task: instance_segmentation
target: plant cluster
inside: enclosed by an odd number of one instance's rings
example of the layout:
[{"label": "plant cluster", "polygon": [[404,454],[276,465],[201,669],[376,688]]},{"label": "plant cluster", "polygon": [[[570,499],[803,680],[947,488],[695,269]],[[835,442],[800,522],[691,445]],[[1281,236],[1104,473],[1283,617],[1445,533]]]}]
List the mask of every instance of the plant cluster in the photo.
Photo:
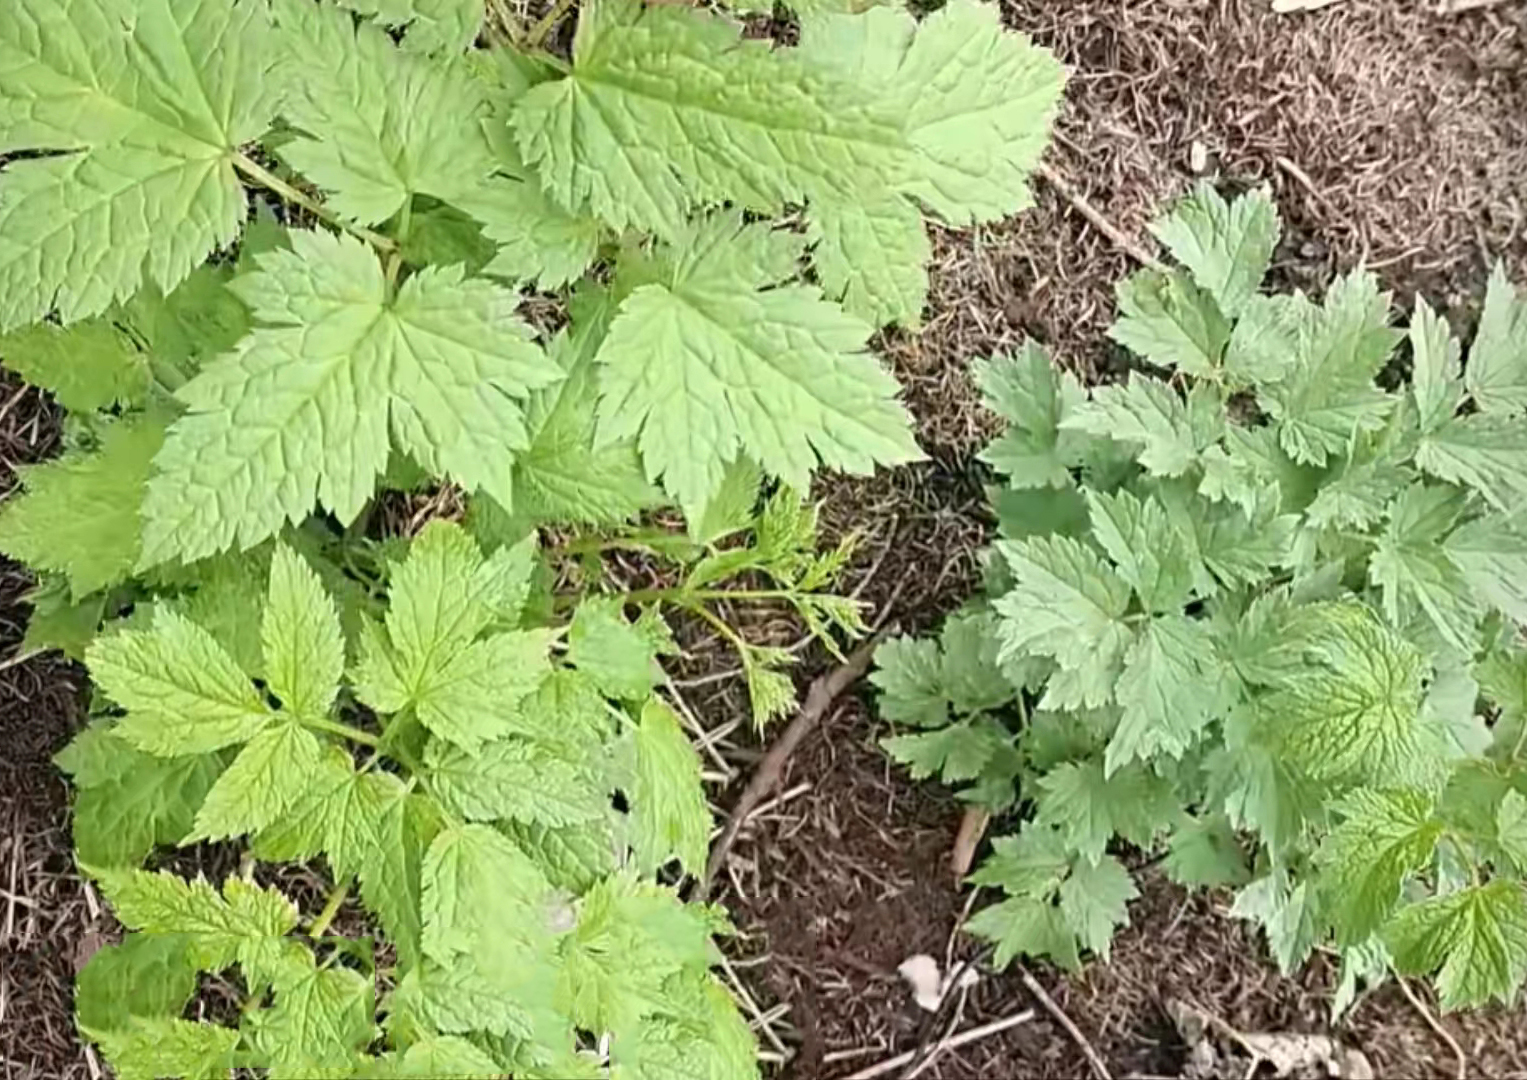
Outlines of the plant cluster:
[{"label": "plant cluster", "polygon": [[1274,958],[1288,972],[1322,946],[1341,955],[1336,1011],[1388,970],[1431,976],[1447,1009],[1513,1000],[1527,972],[1527,648],[1527,303],[1497,270],[1466,360],[1447,323],[1419,299],[1409,325],[1408,380],[1388,297],[1365,271],[1339,278],[1322,299],[1260,291],[1281,231],[1274,205],[1259,193],[1228,201],[1201,187],[1152,227],[1181,268],[1139,272],[1121,284],[1112,338],[1168,378],[1135,370],[1121,383],[1085,390],[1033,345],[978,365],[985,403],[1008,424],[982,457],[1003,479],[991,492],[999,530],[984,596],[950,618],[936,637],[888,641],[876,656],[882,715],[901,729],[884,746],[917,777],[939,775],[971,803],[1020,817],[1017,832],[999,837],[971,880],[1005,895],[970,920],[969,931],[994,943],[999,966],[1024,953],[1075,968],[1084,950],[1104,956],[1138,889],[1121,856],[1135,849],[1185,886],[1236,886],[1235,913],[1260,922]]},{"label": "plant cluster", "polygon": [[[1019,211],[1061,91],[1060,66],[975,0],[958,0],[920,20],[900,8],[805,3],[794,46],[759,40],[723,13],[618,0],[582,4],[569,58],[543,47],[568,2],[528,29],[485,14],[480,0],[19,0],[0,9],[0,360],[67,409],[62,457],[27,469],[0,515],[0,547],[39,575],[24,649],[59,648],[86,661],[96,685],[91,724],[59,758],[74,780],[77,855],[131,933],[96,954],[79,978],[79,1022],[121,1077],[213,1077],[238,1068],[278,1076],[742,1077],[754,1073],[752,1035],[710,970],[722,915],[680,902],[682,883],[703,861],[710,821],[697,756],[658,690],[672,609],[706,620],[739,651],[759,722],[790,707],[787,652],[751,644],[714,609],[718,599],[786,603],[821,637],[861,631],[857,606],[832,592],[850,547],[818,554],[814,511],[800,500],[817,465],[861,472],[918,455],[894,380],[866,347],[878,325],[916,326],[926,293],[927,215],[960,226]],[[391,495],[448,482],[461,496],[462,522],[429,524],[410,542],[380,527]],[[631,549],[662,570],[651,586],[612,592],[603,553]],[[223,880],[187,879],[172,846],[220,843]],[[291,892],[290,862],[326,869],[327,898]],[[230,991],[221,1014],[197,992],[208,977]]]}]

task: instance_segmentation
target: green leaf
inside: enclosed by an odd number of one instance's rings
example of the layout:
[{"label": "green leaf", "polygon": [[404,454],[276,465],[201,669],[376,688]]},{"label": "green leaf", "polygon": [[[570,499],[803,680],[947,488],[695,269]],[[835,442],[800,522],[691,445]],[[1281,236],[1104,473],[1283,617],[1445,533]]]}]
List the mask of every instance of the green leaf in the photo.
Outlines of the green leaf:
[{"label": "green leaf", "polygon": [[452,1035],[427,1038],[410,1046],[392,1071],[384,1076],[428,1080],[494,1080],[504,1074],[502,1068],[493,1058],[464,1038]]},{"label": "green leaf", "polygon": [[279,818],[284,811],[301,797],[318,768],[323,748],[316,737],[294,721],[280,720],[262,729],[242,750],[209,791],[198,812],[192,832],[183,843],[201,840],[219,840],[259,831]]},{"label": "green leaf", "polygon": [[126,1028],[108,1032],[93,1033],[120,1080],[155,1080],[166,1075],[195,1080],[209,1080],[226,1075],[233,1066],[235,1051],[240,1041],[239,1031],[230,1028],[166,1017],[132,1020]]},{"label": "green leaf", "polygon": [[815,287],[780,283],[794,274],[799,240],[760,224],[742,225],[736,214],[718,214],[698,222],[648,270],[647,280],[626,297],[596,357],[602,367],[598,443],[636,439],[648,475],[685,507],[702,503],[718,488],[727,465],[743,453],[797,490],[807,490],[816,463],[857,474],[919,458],[906,412],[895,399],[897,383],[864,348],[871,328],[826,302]]},{"label": "green leaf", "polygon": [[1081,404],[1061,420],[1062,427],[1141,446],[1139,461],[1148,471],[1161,476],[1180,476],[1194,463],[1200,452],[1214,440],[1200,440],[1191,427],[1187,408],[1183,400],[1173,388],[1155,379],[1131,373],[1126,384],[1102,386],[1093,390],[1091,400]]},{"label": "green leaf", "polygon": [[1059,831],[1026,823],[1017,835],[995,837],[992,843],[992,852],[968,879],[973,885],[1001,887],[1009,895],[1027,895],[1046,900],[1052,895],[1070,870],[1071,857]]},{"label": "green leaf", "polygon": [[1126,489],[1110,494],[1089,489],[1083,491],[1088,503],[1094,537],[1118,567],[1121,574],[1134,588],[1145,608],[1153,612],[1175,612],[1181,609],[1193,590],[1191,556],[1183,535],[1176,529],[1158,500],[1148,496],[1142,501]]},{"label": "green leaf", "polygon": [[1007,476],[1010,488],[1070,487],[1070,469],[1082,465],[1089,439],[1074,431],[1061,429],[1061,422],[1086,401],[1086,394],[1073,375],[1054,367],[1042,347],[1027,341],[1018,352],[977,361],[973,369],[985,406],[1008,422],[1003,434],[981,451],[980,459]]},{"label": "green leaf", "polygon": [[641,8],[632,3],[603,0],[581,11],[570,76],[533,87],[517,102],[512,120],[525,161],[538,169],[545,192],[565,207],[597,217],[616,229],[645,228],[671,238],[680,234],[688,213],[699,203],[733,201],[762,212],[823,195],[855,200],[896,174],[907,152],[901,125],[889,105],[875,105],[872,94],[816,75],[801,59],[761,41],[742,40],[729,22],[690,9]]},{"label": "green leaf", "polygon": [[157,606],[149,630],[126,630],[98,638],[86,655],[92,677],[107,696],[128,711],[115,730],[138,749],[161,756],[200,754],[245,741],[261,730],[273,716],[247,676],[206,632],[163,606]]},{"label": "green leaf", "polygon": [[488,743],[471,752],[432,741],[425,757],[433,791],[444,809],[467,820],[487,821],[505,819],[556,826],[572,825],[598,819],[607,812],[608,802],[599,777],[545,745],[523,739],[510,738]]},{"label": "green leaf", "polygon": [[[177,392],[190,412],[170,428],[144,503],[144,566],[176,557],[189,561],[233,545],[249,546],[309,514],[316,500],[347,523],[358,514],[387,463],[392,438],[425,468],[509,503],[514,452],[529,443],[518,398],[562,378],[513,313],[517,296],[479,279],[465,280],[461,267],[421,269],[390,296],[381,265],[367,246],[348,236],[300,230],[291,233],[293,248],[260,256],[258,270],[235,281],[234,288],[267,326],[252,333]],[[314,335],[309,324],[321,322],[329,330]]]},{"label": "green leaf", "polygon": [[1091,549],[1065,536],[999,542],[997,546],[1014,573],[1015,588],[995,603],[1001,618],[1002,657],[1025,654],[1053,656],[1063,669],[1074,671],[1083,687],[1082,701],[1089,706],[1101,705],[1111,698],[1114,673],[1132,636],[1122,618],[1130,602],[1131,588]]},{"label": "green leaf", "polygon": [[151,281],[168,292],[216,249],[234,242],[247,213],[246,195],[232,164],[238,148],[266,133],[282,81],[275,76],[264,4],[231,0],[147,0],[125,13],[114,0],[31,0],[0,15],[0,67],[10,73],[0,89],[0,146],[28,154],[9,163],[0,187],[0,332],[40,320],[52,310],[67,324],[101,313]]},{"label": "green leaf", "polygon": [[25,654],[56,649],[72,660],[83,662],[87,648],[94,639],[105,614],[107,595],[103,593],[92,594],[75,603],[71,601],[68,586],[63,578],[40,576],[39,584],[23,598],[32,608],[19,652]]},{"label": "green leaf", "polygon": [[1527,969],[1527,902],[1517,881],[1499,880],[1405,907],[1385,930],[1384,938],[1401,973],[1421,975],[1437,971],[1436,984],[1443,1010],[1484,1006],[1493,999],[1512,1006]]},{"label": "green leaf", "polygon": [[1507,791],[1498,807],[1496,817],[1496,841],[1513,867],[1520,873],[1527,869],[1527,798],[1515,789]]},{"label": "green leaf", "polygon": [[509,821],[500,826],[519,848],[533,859],[553,886],[577,894],[585,892],[597,882],[615,871],[617,865],[613,837],[607,821],[581,823],[575,826],[558,827]]},{"label": "green leaf", "polygon": [[1178,759],[1196,743],[1203,730],[1236,700],[1207,623],[1177,615],[1152,617],[1129,649],[1115,691],[1123,713],[1105,754],[1105,769],[1110,775],[1133,760],[1148,762],[1162,753]]},{"label": "green leaf", "polygon": [[293,963],[276,984],[272,1006],[252,1013],[246,1020],[254,1043],[274,1072],[311,1076],[326,1068],[350,1066],[376,1035],[374,993],[371,979],[343,966],[317,968],[310,954],[304,952],[301,962]]},{"label": "green leaf", "polygon": [[1215,377],[1231,335],[1231,327],[1211,296],[1194,284],[1193,280],[1181,272],[1162,273],[1145,269],[1127,278],[1116,286],[1117,302],[1121,314],[1108,330],[1109,337],[1155,365],[1200,377]]},{"label": "green leaf", "polygon": [[1074,971],[1080,968],[1076,938],[1060,908],[1025,896],[1009,898],[979,911],[966,923],[966,931],[996,944],[991,963],[1000,971],[1020,955],[1049,959],[1067,970]]},{"label": "green leaf", "polygon": [[896,324],[912,328],[919,326],[927,300],[928,280],[925,268],[933,249],[917,205],[898,195],[887,195],[868,202],[828,200],[814,203],[807,217],[807,237],[818,276],[827,295],[840,301],[850,314],[874,326]]},{"label": "green leaf", "polygon": [[344,643],[338,615],[313,568],[286,546],[278,544],[272,557],[269,592],[261,627],[266,683],[281,704],[282,710],[304,720],[326,718],[333,703],[344,667]]},{"label": "green leaf", "polygon": [[212,754],[162,758],[140,752],[104,724],[97,723],[81,732],[56,758],[58,766],[72,776],[76,789],[72,819],[77,859],[86,866],[102,868],[137,865],[159,844],[178,844],[191,829],[195,814],[223,766]]},{"label": "green leaf", "polygon": [[89,412],[115,406],[136,407],[145,404],[150,383],[150,373],[146,357],[138,351],[129,335],[105,318],[93,318],[66,328],[45,323],[30,326],[0,337],[0,361],[28,382],[51,392],[59,405],[72,412]]},{"label": "green leaf", "polygon": [[946,620],[940,634],[942,657],[942,686],[953,709],[959,714],[971,714],[999,708],[1014,699],[1014,688],[1005,676],[998,660],[997,620],[991,612],[958,612]]},{"label": "green leaf", "polygon": [[1358,788],[1334,807],[1345,820],[1327,836],[1315,856],[1322,869],[1322,885],[1329,897],[1338,944],[1344,947],[1360,944],[1382,926],[1400,900],[1405,882],[1430,861],[1444,825],[1433,815],[1434,799],[1425,793],[1405,790],[1383,792]]},{"label": "green leaf", "polygon": [[130,929],[155,934],[185,934],[197,969],[217,972],[238,962],[250,980],[268,978],[280,968],[289,932],[298,924],[296,907],[276,890],[264,889],[230,876],[224,883],[221,895],[205,880],[186,881],[167,871],[120,870],[100,875],[100,884],[118,919]]},{"label": "green leaf", "polygon": [[619,600],[592,598],[579,605],[568,633],[568,660],[605,694],[617,698],[640,699],[648,695],[664,678],[653,643],[642,631],[640,626],[626,620]]},{"label": "green leaf", "polygon": [[1464,375],[1465,386],[1482,412],[1501,416],[1518,415],[1527,410],[1527,298],[1519,297],[1506,275],[1503,264],[1498,263],[1492,272],[1479,325]]},{"label": "green leaf", "polygon": [[1428,666],[1419,652],[1365,608],[1354,604],[1324,604],[1308,609],[1308,636],[1301,641],[1308,665],[1289,675],[1280,688],[1259,701],[1264,716],[1271,717],[1281,733],[1283,752],[1313,777],[1428,787],[1436,781],[1440,750],[1421,723],[1422,680]]},{"label": "green leaf", "polygon": [[1251,919],[1259,923],[1266,934],[1270,950],[1282,973],[1291,975],[1311,953],[1320,932],[1315,914],[1314,901],[1306,882],[1291,888],[1283,870],[1277,870],[1239,890],[1231,910],[1232,916]]},{"label": "green leaf", "polygon": [[1035,822],[1058,828],[1068,848],[1093,865],[1102,858],[1107,845],[1116,833],[1141,846],[1148,846],[1157,832],[1175,823],[1181,813],[1168,785],[1158,777],[1132,764],[1107,776],[1100,761],[1064,762],[1039,779]]},{"label": "green leaf", "polygon": [[1256,295],[1250,296],[1236,319],[1224,357],[1223,370],[1226,382],[1237,388],[1258,388],[1280,382],[1297,365],[1301,347],[1301,340],[1318,316],[1318,311],[1301,291],[1292,294]]},{"label": "green leaf", "polygon": [[406,28],[405,48],[428,53],[459,53],[471,46],[482,26],[484,10],[483,0],[338,0],[345,7],[359,14],[377,19],[391,28]]},{"label": "green leaf", "polygon": [[360,870],[360,893],[368,908],[375,913],[398,953],[400,964],[405,973],[420,964],[423,930],[421,865],[441,826],[438,810],[422,796],[410,796],[399,782],[386,783],[385,797],[376,820],[376,845],[366,851]]},{"label": "green leaf", "polygon": [[1378,431],[1398,399],[1380,390],[1372,381],[1386,363],[1400,334],[1389,327],[1390,296],[1380,292],[1374,275],[1360,271],[1337,280],[1328,291],[1323,307],[1309,310],[1299,340],[1295,364],[1282,380],[1259,388],[1258,401],[1278,422],[1279,439],[1285,452],[1301,463],[1324,465],[1329,455],[1344,453],[1354,433]]},{"label": "green leaf", "polygon": [[151,934],[131,933],[120,944],[103,946],[94,952],[76,979],[76,1003],[78,1023],[85,1031],[104,1032],[130,1027],[133,1018],[178,1017],[197,989],[197,971],[188,954],[186,939],[176,934]]},{"label": "green leaf", "polygon": [[1250,876],[1245,855],[1225,814],[1214,813],[1190,817],[1173,832],[1168,842],[1168,850],[1162,865],[1168,877],[1179,884],[1191,887],[1214,887],[1243,885]]},{"label": "green leaf", "polygon": [[1151,231],[1193,275],[1198,284],[1209,291],[1225,314],[1232,318],[1239,316],[1254,297],[1267,270],[1281,233],[1276,206],[1268,195],[1260,191],[1249,192],[1228,203],[1208,184],[1199,184],[1190,195],[1176,202],[1169,213],[1151,225]]},{"label": "green leaf", "polygon": [[[152,356],[188,375],[219,353],[231,350],[251,327],[250,312],[227,286],[236,268],[227,264],[207,264],[197,268],[167,296],[149,284],[124,305],[123,314],[146,343]],[[247,226],[240,247],[241,264],[259,250],[268,250],[272,245],[261,246],[262,217],[257,217]],[[276,230],[284,243],[285,229]]]},{"label": "green leaf", "polygon": [[949,722],[949,707],[944,688],[942,655],[938,642],[932,639],[900,636],[885,641],[876,648],[874,669],[870,675],[870,682],[880,690],[879,711],[886,720],[926,728],[940,728]]},{"label": "green leaf", "polygon": [[699,874],[706,861],[711,815],[700,781],[700,761],[697,753],[686,738],[673,711],[653,697],[644,706],[635,732],[636,774],[632,801],[633,843],[639,868],[650,873],[675,858],[688,873]]},{"label": "green leaf", "polygon": [[1409,332],[1413,359],[1412,390],[1423,431],[1433,430],[1452,417],[1464,392],[1461,379],[1460,346],[1445,320],[1434,312],[1423,297],[1418,297]]},{"label": "green leaf", "polygon": [[533,179],[519,180],[499,176],[488,179],[474,189],[451,200],[483,224],[483,234],[497,246],[497,252],[481,272],[519,282],[531,282],[544,291],[556,290],[577,280],[594,263],[604,231],[598,220],[569,214],[549,198]]},{"label": "green leaf", "polygon": [[1527,622],[1527,515],[1519,513],[1510,517],[1488,514],[1465,523],[1446,537],[1441,548],[1476,596],[1518,622]]},{"label": "green leaf", "polygon": [[1106,855],[1095,864],[1079,863],[1059,888],[1060,910],[1083,948],[1090,949],[1105,961],[1109,959],[1111,942],[1116,928],[1129,925],[1127,903],[1139,895],[1131,876],[1117,859]]},{"label": "green leaf", "polygon": [[1520,505],[1527,492],[1527,427],[1520,419],[1499,414],[1477,413],[1450,418],[1423,436],[1416,451],[1416,465],[1442,480],[1472,487],[1497,509],[1508,511]]},{"label": "green leaf", "polygon": [[472,189],[494,169],[494,157],[482,126],[489,108],[487,89],[461,65],[430,62],[409,50],[397,48],[382,28],[356,22],[338,7],[285,0],[273,4],[290,82],[282,108],[287,118],[306,135],[281,143],[277,153],[326,192],[326,203],[345,217],[370,225],[392,218],[415,195],[429,195],[447,202]]},{"label": "green leaf", "polygon": [[57,460],[17,469],[25,493],[9,498],[0,514],[0,551],[37,569],[65,574],[75,599],[126,580],[137,562],[140,528],[139,514],[152,463],[164,439],[167,420],[151,413],[131,416],[104,427],[99,448],[92,453],[69,452]]},{"label": "green leaf", "polygon": [[1402,607],[1414,602],[1426,613],[1445,641],[1465,655],[1471,655],[1477,647],[1477,627],[1481,612],[1462,571],[1436,541],[1462,506],[1457,491],[1414,484],[1398,497],[1390,507],[1388,528],[1380,538],[1369,563],[1369,578],[1383,590],[1385,612],[1392,625],[1403,625]]},{"label": "green leaf", "polygon": [[938,773],[946,784],[978,777],[989,762],[1011,739],[1000,725],[990,720],[977,719],[948,725],[932,731],[883,738],[880,744],[895,761],[909,767],[913,779],[922,779]]}]

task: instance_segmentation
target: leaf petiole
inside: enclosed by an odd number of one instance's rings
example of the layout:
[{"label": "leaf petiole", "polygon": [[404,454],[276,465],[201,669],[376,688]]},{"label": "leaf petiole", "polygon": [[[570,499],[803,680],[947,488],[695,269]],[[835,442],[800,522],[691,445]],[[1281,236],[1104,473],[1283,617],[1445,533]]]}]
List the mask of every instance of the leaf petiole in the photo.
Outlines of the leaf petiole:
[{"label": "leaf petiole", "polygon": [[397,250],[398,245],[392,240],[369,229],[346,222],[332,210],[280,178],[243,153],[235,153],[231,159],[235,169],[244,174],[246,178],[264,187],[288,202],[301,207],[327,223],[348,232],[371,245],[384,254],[389,254]]}]

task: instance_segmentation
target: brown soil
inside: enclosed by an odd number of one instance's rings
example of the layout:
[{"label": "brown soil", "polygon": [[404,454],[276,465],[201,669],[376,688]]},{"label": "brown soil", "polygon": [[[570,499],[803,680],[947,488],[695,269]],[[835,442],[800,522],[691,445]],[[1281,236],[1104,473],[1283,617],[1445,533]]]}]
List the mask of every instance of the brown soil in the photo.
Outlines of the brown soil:
[{"label": "brown soil", "polygon": [[[1274,272],[1280,284],[1320,289],[1336,272],[1367,261],[1405,305],[1417,289],[1466,324],[1494,259],[1527,280],[1527,3],[1506,0],[1460,15],[1437,15],[1438,0],[1338,0],[1315,13],[1273,16],[1265,0],[1003,0],[1007,21],[1056,49],[1073,73],[1051,166],[1114,224],[1149,247],[1143,223],[1200,177],[1231,191],[1270,184],[1286,222]],[[874,717],[863,696],[846,697],[789,764],[778,804],[756,816],[733,852],[719,892],[739,923],[733,966],[792,1059],[783,1072],[800,1080],[839,1078],[920,1044],[930,1031],[894,970],[911,953],[966,958],[972,946],[954,932],[968,896],[956,888],[946,861],[961,809],[935,786],[911,784],[876,748]],[[850,586],[907,631],[932,626],[974,587],[987,528],[973,452],[992,430],[969,385],[968,362],[1035,336],[1086,377],[1116,375],[1126,361],[1106,340],[1114,283],[1135,266],[1051,187],[1036,182],[1036,207],[1013,222],[963,233],[937,231],[931,308],[922,334],[889,333],[883,344],[904,383],[932,462],[865,481],[823,479],[827,531],[866,537]],[[3,1080],[49,1080],[100,1075],[73,1033],[72,973],[111,924],[70,865],[66,789],[50,762],[77,725],[85,683],[79,669],[40,657],[0,669],[0,1063]],[[1149,875],[1111,958],[1070,979],[1040,968],[1033,972],[1116,1076],[1180,1076],[1186,1052],[1165,1010],[1169,1000],[1189,1000],[1240,1031],[1326,1032],[1330,971],[1318,962],[1296,980],[1276,976],[1256,935],[1223,915],[1224,897],[1188,895]],[[701,725],[718,730],[707,763],[737,780],[717,795],[724,808],[758,759],[732,658],[688,627],[680,694]],[[1460,1065],[1416,1007],[1393,987],[1362,1001],[1338,1032],[1386,1077],[1455,1076]],[[1040,1008],[1034,1021],[936,1058],[921,1076],[999,1080],[1089,1075],[1077,1042]],[[1527,1076],[1527,1032],[1520,1014],[1492,1013],[1440,1021],[1459,1040],[1471,1077]],[[12,486],[13,466],[53,452],[57,418],[39,396],[0,379],[0,491]],[[1037,1006],[1015,974],[985,977],[968,997],[960,1027]],[[20,642],[25,576],[0,565],[0,664]],[[739,609],[752,637],[791,644],[801,633],[790,621]],[[832,661],[811,650],[800,665],[801,684]],[[409,503],[398,520],[443,509]]]}]

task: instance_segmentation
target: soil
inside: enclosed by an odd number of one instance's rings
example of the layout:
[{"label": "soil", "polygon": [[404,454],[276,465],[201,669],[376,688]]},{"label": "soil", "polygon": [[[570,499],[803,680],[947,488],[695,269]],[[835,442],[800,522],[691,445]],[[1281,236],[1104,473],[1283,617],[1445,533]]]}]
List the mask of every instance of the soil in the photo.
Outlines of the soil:
[{"label": "soil", "polygon": [[[1490,266],[1500,259],[1518,281],[1527,280],[1527,2],[1499,0],[1452,15],[1441,0],[1336,0],[1315,11],[1276,16],[1265,0],[1002,0],[1007,23],[1055,49],[1073,73],[1049,167],[1125,235],[1150,249],[1145,223],[1168,200],[1202,179],[1231,192],[1268,184],[1286,221],[1273,272],[1279,285],[1321,290],[1336,273],[1366,263],[1406,307],[1419,289],[1464,330],[1476,314]],[[973,953],[956,929],[969,899],[948,868],[962,808],[936,786],[913,784],[876,749],[877,727],[863,689],[842,699],[791,759],[776,797],[745,828],[716,890],[739,926],[729,950],[733,976],[762,1014],[763,1045],[795,1080],[839,1080],[938,1038],[895,970],[912,953],[927,952],[946,969]],[[1106,339],[1114,283],[1135,265],[1052,185],[1036,179],[1034,208],[1011,222],[966,232],[936,230],[931,304],[921,333],[888,332],[881,344],[903,382],[931,461],[866,480],[822,479],[825,530],[864,537],[849,586],[890,625],[909,631],[932,627],[973,589],[989,527],[974,452],[993,431],[970,386],[968,362],[1036,337],[1087,379],[1115,377],[1127,361]],[[1167,1010],[1184,1001],[1238,1032],[1330,1034],[1364,1052],[1379,1077],[1527,1076],[1527,1017],[1506,1011],[1440,1018],[1422,986],[1413,1002],[1394,985],[1363,999],[1338,1027],[1327,1016],[1333,973],[1319,958],[1295,979],[1278,976],[1257,936],[1225,913],[1226,896],[1188,895],[1148,872],[1111,958],[1072,978],[1038,966],[1032,972],[1076,1035],[1038,1002],[1017,972],[982,976],[957,1016],[960,1029],[1033,1009],[1031,1020],[928,1061],[919,1076],[992,1080],[1089,1076],[1084,1040],[1114,1076],[1183,1076],[1190,1054]],[[104,1075],[74,1034],[71,1000],[75,967],[114,928],[70,864],[67,789],[50,760],[79,724],[86,685],[80,669],[46,656],[0,663],[0,1077],[43,1080]],[[707,764],[730,781],[714,791],[720,811],[739,793],[759,755],[732,657],[689,627],[678,693],[708,737]],[[0,378],[0,491],[14,486],[14,467],[55,452],[58,416],[42,396]],[[0,563],[0,658],[15,655],[26,615],[24,573]],[[752,639],[794,644],[801,628],[768,612],[736,610]],[[797,668],[802,687],[834,660],[807,648]],[[399,521],[451,511],[445,504],[409,503]],[[1236,1077],[1250,1075],[1235,1045],[1221,1045]]]}]

